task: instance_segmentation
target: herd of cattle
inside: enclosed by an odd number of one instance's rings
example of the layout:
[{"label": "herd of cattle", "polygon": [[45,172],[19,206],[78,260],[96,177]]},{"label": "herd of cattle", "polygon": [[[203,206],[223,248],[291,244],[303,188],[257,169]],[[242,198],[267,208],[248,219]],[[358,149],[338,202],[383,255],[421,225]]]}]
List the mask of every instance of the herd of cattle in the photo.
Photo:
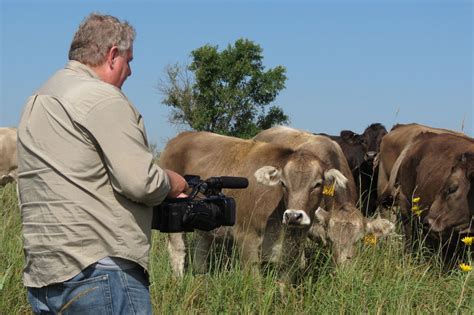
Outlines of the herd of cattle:
[{"label": "herd of cattle", "polygon": [[[218,239],[232,240],[239,252],[244,267],[258,273],[262,262],[277,263],[283,279],[291,279],[296,269],[304,264],[304,244],[308,237],[330,247],[335,264],[344,264],[356,255],[357,243],[368,233],[377,239],[394,231],[393,210],[403,225],[407,248],[412,248],[422,242],[431,248],[440,248],[446,261],[452,262],[460,252],[459,238],[474,234],[474,139],[457,132],[415,124],[395,125],[388,133],[383,125],[371,124],[362,134],[342,130],[339,136],[316,134],[281,126],[268,129],[247,140],[205,132],[184,132],[170,140],[161,154],[159,163],[161,167],[173,170],[181,174],[193,174],[206,178],[214,176],[241,176],[249,179],[249,187],[242,190],[225,190],[225,194],[234,198],[237,204],[236,223],[231,227],[221,227],[210,232],[196,231],[192,261],[196,272],[206,272],[211,244]],[[12,128],[0,128],[0,179],[2,184],[16,179],[16,130]],[[184,233],[172,233],[167,236],[173,273],[180,277],[184,271],[187,251]]]},{"label": "herd of cattle", "polygon": [[[415,124],[397,125],[388,133],[382,124],[371,124],[362,135],[342,130],[340,137],[311,133],[287,127],[276,127],[263,131],[250,140],[245,140],[203,132],[184,132],[168,142],[160,158],[160,165],[183,174],[196,174],[204,178],[219,175],[248,177],[249,187],[242,191],[226,191],[227,195],[234,197],[237,204],[236,224],[232,227],[224,227],[208,232],[197,231],[193,259],[194,271],[207,271],[207,260],[212,242],[221,238],[230,238],[238,249],[244,267],[258,272],[261,262],[272,262],[279,265],[282,277],[291,278],[296,267],[304,264],[303,249],[307,236],[331,247],[333,260],[337,264],[345,263],[355,256],[358,241],[366,234],[379,238],[392,232],[394,228],[393,210],[403,225],[408,250],[420,243],[441,251],[447,265],[451,264],[462,251],[458,249],[460,237],[474,234],[474,187],[474,139],[457,132]],[[184,273],[186,245],[183,234],[170,234],[168,246],[174,273],[179,276]]]}]

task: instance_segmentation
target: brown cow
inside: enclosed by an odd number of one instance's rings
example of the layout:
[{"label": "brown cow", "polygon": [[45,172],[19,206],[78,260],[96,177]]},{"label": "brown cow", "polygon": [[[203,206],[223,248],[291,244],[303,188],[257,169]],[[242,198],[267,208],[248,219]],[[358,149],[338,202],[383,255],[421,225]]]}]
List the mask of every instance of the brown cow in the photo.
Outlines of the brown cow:
[{"label": "brown cow", "polygon": [[426,239],[427,245],[443,245],[443,256],[449,261],[453,255],[453,250],[458,244],[459,237],[474,233],[474,139],[464,136],[449,134],[422,133],[414,138],[412,144],[406,151],[397,174],[397,184],[399,188],[398,201],[406,234],[407,244],[410,248],[416,240],[414,236],[417,231],[424,230],[422,234]]},{"label": "brown cow", "polygon": [[386,127],[379,123],[373,123],[366,128],[362,134],[358,134],[350,130],[342,130],[339,136],[332,135],[328,135],[324,133],[320,133],[319,135],[323,135],[328,137],[337,142],[340,146],[348,162],[350,168],[354,172],[358,169],[365,163],[370,162],[371,166],[373,166],[373,162],[380,149],[380,144],[382,139],[387,133]]},{"label": "brown cow", "polygon": [[17,180],[17,148],[16,144],[17,140],[17,128],[0,128],[0,186],[16,180]]},{"label": "brown cow", "polygon": [[[392,169],[396,175],[400,162],[403,160],[403,153],[404,149],[410,146],[416,136],[422,133],[427,132],[438,134],[442,134],[447,133],[462,136],[464,135],[451,130],[445,129],[435,128],[423,125],[413,123],[411,124],[398,124],[394,126],[388,134],[383,137],[380,146],[378,179],[377,184],[377,190],[379,198],[382,199],[389,197],[393,192],[393,183],[389,183]],[[397,167],[394,170],[395,163]],[[396,178],[392,177],[392,181]],[[398,164],[396,162],[398,158]]]},{"label": "brown cow", "polygon": [[325,136],[313,134],[292,128],[279,126],[262,131],[253,138],[256,140],[279,144],[297,150],[308,150],[332,168],[340,170],[348,179],[347,189],[339,192],[332,197],[326,196],[322,206],[316,213],[318,221],[312,228],[312,232],[322,238],[323,242],[327,241],[331,244],[334,261],[339,264],[351,259],[355,254],[357,241],[361,239],[365,232],[375,234],[379,237],[387,234],[394,230],[394,224],[384,219],[369,219],[364,217],[356,205],[358,197],[350,168],[341,148],[336,142]]},{"label": "brown cow", "polygon": [[[197,239],[193,262],[196,271],[204,273],[207,269],[207,258],[212,241],[216,237],[230,236],[240,251],[244,267],[249,268],[254,272],[258,272],[260,262],[265,261],[277,263],[281,268],[283,278],[290,278],[294,267],[301,262],[303,244],[313,220],[315,211],[322,198],[323,186],[333,183],[337,192],[346,188],[347,178],[339,171],[331,168],[310,152],[303,150],[297,151],[273,144],[218,135],[206,132],[184,132],[168,142],[160,157],[160,166],[184,174],[194,174],[205,178],[213,176],[241,176],[249,178],[248,189],[223,191],[225,194],[234,198],[236,202],[236,224],[232,227],[222,227],[210,232],[197,231],[196,235]],[[181,234],[169,234],[169,247],[174,275],[182,275],[184,267],[185,246]]]}]

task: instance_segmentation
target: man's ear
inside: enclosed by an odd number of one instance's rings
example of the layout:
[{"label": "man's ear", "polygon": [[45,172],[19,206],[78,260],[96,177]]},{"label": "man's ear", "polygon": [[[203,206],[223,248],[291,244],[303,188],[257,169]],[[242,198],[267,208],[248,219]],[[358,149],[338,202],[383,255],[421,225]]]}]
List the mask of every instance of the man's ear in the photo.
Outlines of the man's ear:
[{"label": "man's ear", "polygon": [[119,55],[119,51],[117,46],[112,46],[109,50],[106,57],[107,57],[107,61],[106,61],[110,68],[113,69],[115,61],[115,60]]}]

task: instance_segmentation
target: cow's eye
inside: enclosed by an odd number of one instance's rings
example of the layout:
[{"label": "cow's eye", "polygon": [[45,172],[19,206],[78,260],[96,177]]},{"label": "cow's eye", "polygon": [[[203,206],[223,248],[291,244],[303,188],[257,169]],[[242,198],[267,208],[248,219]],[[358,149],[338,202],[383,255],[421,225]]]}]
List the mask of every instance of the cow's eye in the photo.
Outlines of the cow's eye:
[{"label": "cow's eye", "polygon": [[287,187],[283,181],[281,181],[281,184],[284,189],[288,188]]},{"label": "cow's eye", "polygon": [[317,182],[313,187],[312,189],[314,190],[319,188],[323,185],[322,184],[321,182]]},{"label": "cow's eye", "polygon": [[458,187],[457,185],[453,185],[449,186],[447,190],[446,191],[446,192],[448,195],[453,193],[457,191]]}]

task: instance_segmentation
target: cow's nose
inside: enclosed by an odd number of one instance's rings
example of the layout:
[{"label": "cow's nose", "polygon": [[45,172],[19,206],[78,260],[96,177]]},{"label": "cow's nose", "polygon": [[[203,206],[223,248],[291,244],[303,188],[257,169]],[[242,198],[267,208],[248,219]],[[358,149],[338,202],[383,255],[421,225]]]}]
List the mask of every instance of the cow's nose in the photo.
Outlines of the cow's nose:
[{"label": "cow's nose", "polygon": [[286,213],[286,222],[289,224],[299,224],[301,221],[303,217],[304,216],[300,213]]},{"label": "cow's nose", "polygon": [[375,158],[377,154],[377,152],[375,151],[367,151],[365,154],[364,160],[365,159],[367,161],[373,161]]},{"label": "cow's nose", "polygon": [[421,219],[421,222],[427,227],[431,229],[434,224],[435,226],[436,220],[437,219],[429,216],[425,216],[425,217]]},{"label": "cow's nose", "polygon": [[283,224],[292,225],[296,225],[303,226],[310,225],[311,222],[309,217],[308,216],[304,211],[300,210],[286,210],[283,215]]},{"label": "cow's nose", "polygon": [[425,222],[427,222],[429,229],[433,232],[440,232],[443,230],[442,223],[441,224],[439,218],[426,218],[422,221]]}]

